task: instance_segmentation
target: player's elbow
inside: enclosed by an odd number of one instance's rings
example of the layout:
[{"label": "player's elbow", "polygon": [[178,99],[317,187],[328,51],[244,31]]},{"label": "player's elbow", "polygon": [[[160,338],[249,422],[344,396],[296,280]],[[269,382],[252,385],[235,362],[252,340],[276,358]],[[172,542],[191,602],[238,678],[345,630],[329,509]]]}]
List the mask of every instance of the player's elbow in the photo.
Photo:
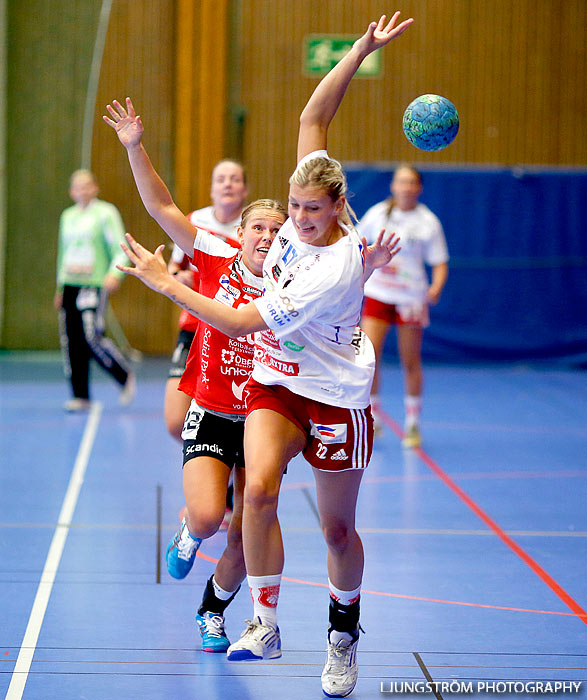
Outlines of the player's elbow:
[{"label": "player's elbow", "polygon": [[238,318],[230,321],[225,327],[223,332],[229,337],[234,339],[245,336],[254,331],[255,329],[251,327],[249,323],[246,323],[242,320]]},{"label": "player's elbow", "polygon": [[313,130],[318,130],[322,132],[325,128],[327,124],[325,120],[322,118],[322,114],[317,110],[309,105],[307,105],[302,112],[299,119],[300,129],[301,132],[309,133]]},{"label": "player's elbow", "polygon": [[146,205],[146,209],[150,216],[161,226],[165,231],[173,220],[173,208],[161,202],[157,201]]},{"label": "player's elbow", "polygon": [[235,310],[231,309],[235,313],[231,313],[226,320],[226,326],[222,331],[231,338],[237,338],[246,336],[256,331],[265,329],[267,327],[258,311],[256,309],[254,304],[246,304]]}]

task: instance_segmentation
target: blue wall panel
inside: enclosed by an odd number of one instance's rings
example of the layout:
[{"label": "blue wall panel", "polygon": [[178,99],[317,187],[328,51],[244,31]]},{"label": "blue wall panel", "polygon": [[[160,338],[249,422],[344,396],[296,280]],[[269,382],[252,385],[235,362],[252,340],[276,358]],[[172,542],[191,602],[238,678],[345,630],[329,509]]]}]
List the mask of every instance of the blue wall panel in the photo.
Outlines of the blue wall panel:
[{"label": "blue wall panel", "polygon": [[[516,361],[546,359],[575,364],[587,364],[587,200],[587,170],[548,170],[529,168],[472,168],[422,170],[425,185],[422,200],[437,214],[443,223],[451,257],[449,278],[441,303],[431,309],[431,327],[425,332],[423,353],[427,359],[442,361]],[[348,165],[347,170],[352,205],[359,217],[372,205],[388,196],[392,166]],[[386,348],[390,355],[395,355],[395,340],[390,338]]]}]

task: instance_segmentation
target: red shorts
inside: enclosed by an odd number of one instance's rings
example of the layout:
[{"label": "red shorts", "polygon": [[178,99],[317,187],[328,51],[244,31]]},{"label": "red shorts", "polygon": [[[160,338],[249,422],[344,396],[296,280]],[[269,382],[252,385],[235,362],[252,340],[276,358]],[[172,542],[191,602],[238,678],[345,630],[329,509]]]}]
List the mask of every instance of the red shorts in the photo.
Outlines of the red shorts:
[{"label": "red shorts", "polygon": [[428,327],[429,323],[428,304],[403,304],[399,305],[382,302],[369,297],[365,297],[363,308],[363,315],[381,320],[389,324],[400,325],[407,325],[422,328]]},{"label": "red shorts", "polygon": [[262,385],[250,377],[245,390],[247,415],[258,409],[270,409],[285,417],[300,429],[306,436],[306,444],[302,452],[306,460],[315,468],[326,471],[341,471],[366,468],[371,456],[373,445],[373,420],[370,407],[363,409],[351,409],[328,405],[296,394],[281,385]]}]

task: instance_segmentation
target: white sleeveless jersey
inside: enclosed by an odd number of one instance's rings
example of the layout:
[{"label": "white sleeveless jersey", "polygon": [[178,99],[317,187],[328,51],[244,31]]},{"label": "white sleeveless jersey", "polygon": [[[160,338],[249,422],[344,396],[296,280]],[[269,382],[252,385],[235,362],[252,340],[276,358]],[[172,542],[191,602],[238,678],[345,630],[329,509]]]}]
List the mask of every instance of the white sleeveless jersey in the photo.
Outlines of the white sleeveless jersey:
[{"label": "white sleeveless jersey", "polygon": [[[328,404],[348,408],[366,408],[369,404],[369,397],[375,364],[374,350],[368,338],[358,327],[363,297],[364,265],[364,251],[359,237],[354,229],[341,224],[347,235],[332,245],[321,247],[310,245],[300,241],[292,222],[288,218],[274,240],[264,264],[264,297],[253,301],[269,329],[256,334],[255,357],[253,378],[261,383],[283,385],[296,394]],[[321,156],[328,157],[325,151],[311,153],[305,160]]]},{"label": "white sleeveless jersey", "polygon": [[449,258],[446,242],[441,224],[437,216],[426,206],[420,203],[412,210],[404,211],[395,206],[388,217],[388,201],[378,203],[369,209],[358,224],[358,231],[369,243],[373,242],[381,230],[385,227],[386,233],[395,232],[400,236],[401,250],[388,264],[375,270],[365,284],[365,295],[386,304],[409,304],[425,302],[429,283],[424,263],[433,266],[447,262]]}]

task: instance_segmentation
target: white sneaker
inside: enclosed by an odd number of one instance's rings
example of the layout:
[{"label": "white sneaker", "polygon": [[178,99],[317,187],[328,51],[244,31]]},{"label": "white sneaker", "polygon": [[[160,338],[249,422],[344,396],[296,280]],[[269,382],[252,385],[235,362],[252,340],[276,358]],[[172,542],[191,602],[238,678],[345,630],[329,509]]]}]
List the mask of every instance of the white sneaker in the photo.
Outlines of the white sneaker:
[{"label": "white sneaker", "polygon": [[418,426],[417,424],[414,424],[410,427],[405,429],[405,433],[402,442],[403,447],[408,448],[413,448],[421,446],[421,437]]},{"label": "white sneaker", "polygon": [[357,647],[359,638],[357,633],[356,639],[347,633],[332,630],[329,634],[327,648],[327,660],[321,676],[322,688],[325,695],[329,697],[347,697],[353,690],[358,679]]},{"label": "white sneaker", "polygon": [[252,621],[246,619],[247,627],[243,632],[240,639],[229,647],[227,651],[227,660],[232,661],[238,661],[272,659],[278,658],[282,656],[279,627],[276,629],[269,625],[262,624],[261,620],[258,616]]},{"label": "white sneaker", "polygon": [[371,407],[371,414],[373,419],[374,437],[375,438],[381,437],[384,431],[384,424],[380,412],[380,405],[378,400],[372,400]]},{"label": "white sneaker", "polygon": [[91,401],[87,399],[76,398],[74,397],[65,402],[63,407],[65,411],[70,412],[81,412],[88,411],[91,406]]},{"label": "white sneaker", "polygon": [[129,405],[133,400],[136,393],[136,377],[133,371],[129,371],[126,382],[122,387],[119,396],[119,404],[123,406]]}]

